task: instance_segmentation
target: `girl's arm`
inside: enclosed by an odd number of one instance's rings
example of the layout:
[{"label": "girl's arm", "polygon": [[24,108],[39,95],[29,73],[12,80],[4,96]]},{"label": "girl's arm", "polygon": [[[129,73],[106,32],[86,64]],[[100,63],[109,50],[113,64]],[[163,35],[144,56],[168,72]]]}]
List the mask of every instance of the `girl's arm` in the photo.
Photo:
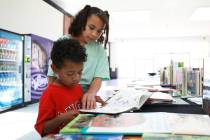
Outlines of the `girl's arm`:
[{"label": "girl's arm", "polygon": [[67,124],[68,122],[72,120],[78,115],[78,111],[69,111],[67,112],[62,114],[58,116],[51,120],[46,121],[45,126],[43,132],[43,136],[44,136],[51,132],[55,129],[63,125],[63,124]]},{"label": "girl's arm", "polygon": [[85,93],[82,99],[82,108],[85,109],[92,109],[96,107],[96,100],[95,98],[96,94],[100,88],[102,83],[102,79],[98,77],[96,77],[92,82],[87,92],[88,93]]}]

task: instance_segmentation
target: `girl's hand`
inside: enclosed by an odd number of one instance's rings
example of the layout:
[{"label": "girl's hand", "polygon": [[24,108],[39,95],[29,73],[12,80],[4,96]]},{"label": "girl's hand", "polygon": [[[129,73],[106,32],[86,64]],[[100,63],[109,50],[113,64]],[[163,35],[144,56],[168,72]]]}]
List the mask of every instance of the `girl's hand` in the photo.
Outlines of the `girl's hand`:
[{"label": "girl's hand", "polygon": [[96,102],[101,103],[102,107],[103,106],[107,104],[100,96],[95,96],[96,100]]},{"label": "girl's hand", "polygon": [[82,108],[85,109],[92,109],[96,108],[96,103],[95,94],[93,93],[85,93],[82,98]]}]

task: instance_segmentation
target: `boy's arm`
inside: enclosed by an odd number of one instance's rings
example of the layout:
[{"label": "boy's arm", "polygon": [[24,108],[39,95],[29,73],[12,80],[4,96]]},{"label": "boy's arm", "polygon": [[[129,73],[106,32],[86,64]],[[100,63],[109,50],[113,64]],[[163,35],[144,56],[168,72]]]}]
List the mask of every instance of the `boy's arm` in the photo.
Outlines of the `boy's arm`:
[{"label": "boy's arm", "polygon": [[100,88],[102,83],[102,79],[98,77],[96,77],[92,82],[87,92],[88,93],[85,93],[82,99],[82,108],[85,109],[92,109],[96,107],[96,101],[95,96],[98,91]]},{"label": "boy's arm", "polygon": [[51,120],[46,121],[43,131],[43,134],[42,135],[44,136],[51,132],[55,129],[63,125],[63,124],[67,124],[68,122],[72,120],[78,115],[78,111],[69,111],[67,112],[62,114],[58,116]]}]

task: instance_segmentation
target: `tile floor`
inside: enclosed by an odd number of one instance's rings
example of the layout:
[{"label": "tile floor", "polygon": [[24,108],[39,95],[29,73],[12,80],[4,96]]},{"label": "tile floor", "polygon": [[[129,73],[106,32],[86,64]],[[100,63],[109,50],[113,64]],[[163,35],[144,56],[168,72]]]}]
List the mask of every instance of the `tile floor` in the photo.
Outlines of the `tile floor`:
[{"label": "tile floor", "polygon": [[38,103],[36,103],[27,106],[23,108],[18,109],[13,111],[10,111],[0,114],[0,132],[1,134],[0,139],[3,140],[40,140],[41,138],[37,132],[35,131],[34,126],[35,122],[37,117]]}]

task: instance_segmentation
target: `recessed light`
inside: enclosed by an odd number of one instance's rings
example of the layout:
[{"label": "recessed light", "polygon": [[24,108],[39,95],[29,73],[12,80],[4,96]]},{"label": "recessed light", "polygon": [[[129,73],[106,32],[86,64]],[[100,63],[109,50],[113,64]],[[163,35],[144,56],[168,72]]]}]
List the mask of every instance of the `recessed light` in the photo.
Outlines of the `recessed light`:
[{"label": "recessed light", "polygon": [[194,11],[192,15],[189,19],[191,20],[204,21],[210,20],[210,7],[201,7],[203,8],[198,8]]}]

